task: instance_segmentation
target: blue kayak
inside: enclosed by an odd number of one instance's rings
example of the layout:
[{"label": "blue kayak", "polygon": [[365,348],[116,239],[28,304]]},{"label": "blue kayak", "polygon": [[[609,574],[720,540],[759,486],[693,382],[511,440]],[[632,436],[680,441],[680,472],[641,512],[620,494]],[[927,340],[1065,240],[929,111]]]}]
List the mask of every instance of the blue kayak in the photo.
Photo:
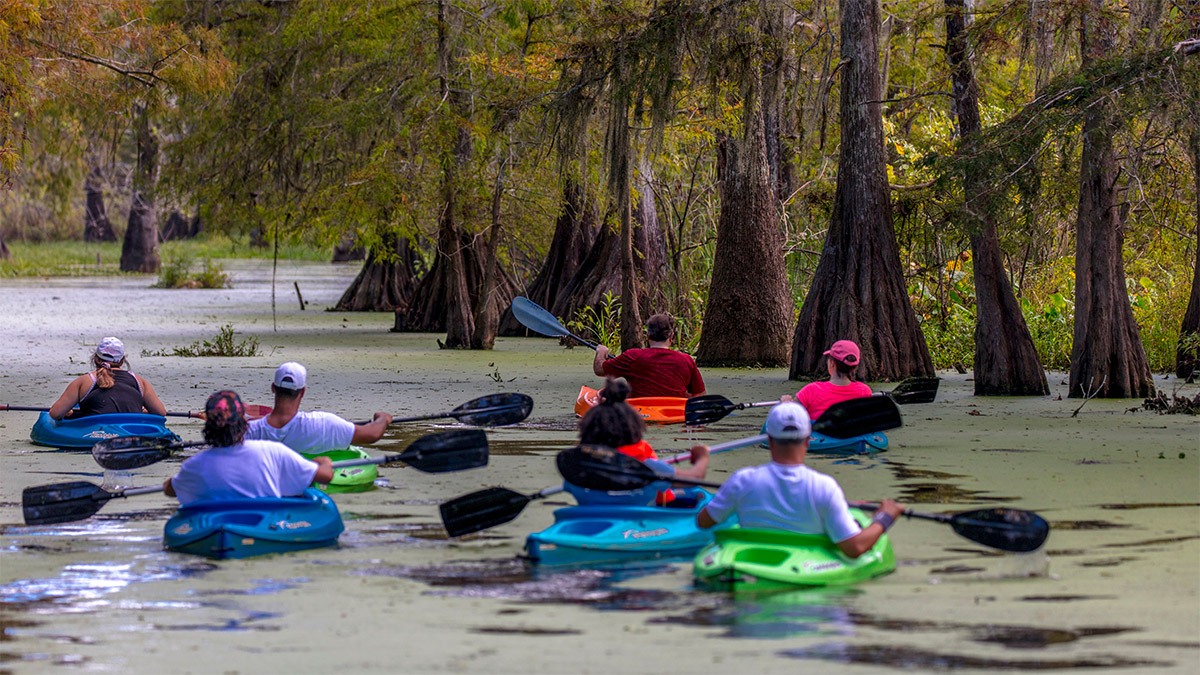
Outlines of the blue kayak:
[{"label": "blue kayak", "polygon": [[164,547],[168,550],[219,559],[240,558],[276,553],[282,553],[335,545],[345,526],[336,505],[326,494],[315,488],[308,488],[302,496],[279,498],[268,497],[201,501],[179,508],[164,527]]},{"label": "blue kayak", "polygon": [[172,442],[179,441],[180,437],[166,427],[166,417],[143,413],[117,413],[94,415],[77,418],[65,418],[56,422],[47,412],[41,412],[29,435],[34,444],[67,449],[91,449],[97,442],[113,438],[128,436],[140,436],[166,439]]},{"label": "blue kayak", "polygon": [[[886,433],[878,432],[845,438],[836,438],[815,432],[809,438],[809,453],[814,454],[842,455],[871,454],[887,451],[889,443]],[[765,422],[760,433],[766,434],[766,427]],[[762,446],[767,447],[765,441]]]},{"label": "blue kayak", "polygon": [[[696,515],[712,498],[712,493],[694,487],[676,491],[680,496],[670,503],[677,506],[583,505],[559,509],[554,512],[555,523],[543,531],[529,535],[525,545],[526,554],[532,562],[544,565],[583,565],[626,562],[691,556],[713,540],[713,529],[701,530],[695,524]],[[728,527],[731,521],[720,527]]]}]

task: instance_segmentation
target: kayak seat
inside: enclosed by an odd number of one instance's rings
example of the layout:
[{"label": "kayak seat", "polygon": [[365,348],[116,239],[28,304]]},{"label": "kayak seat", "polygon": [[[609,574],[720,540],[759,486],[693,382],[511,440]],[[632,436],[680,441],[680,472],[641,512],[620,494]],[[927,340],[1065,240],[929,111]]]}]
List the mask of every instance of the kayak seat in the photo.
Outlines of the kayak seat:
[{"label": "kayak seat", "polygon": [[696,497],[688,496],[683,496],[681,497],[676,497],[661,506],[664,508],[679,509],[694,509],[698,506],[699,501]]},{"label": "kayak seat", "polygon": [[789,557],[787,552],[779,549],[763,548],[748,548],[736,553],[735,560],[737,561],[769,566],[776,566],[782,563]]}]

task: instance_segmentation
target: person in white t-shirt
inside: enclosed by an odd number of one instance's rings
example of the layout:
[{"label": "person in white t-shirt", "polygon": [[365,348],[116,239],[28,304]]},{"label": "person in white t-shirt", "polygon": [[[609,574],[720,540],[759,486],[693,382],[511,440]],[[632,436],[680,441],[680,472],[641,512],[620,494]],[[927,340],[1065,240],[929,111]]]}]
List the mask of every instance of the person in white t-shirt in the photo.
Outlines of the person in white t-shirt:
[{"label": "person in white t-shirt", "polygon": [[809,534],[826,534],[848,557],[855,558],[870,550],[903,511],[903,506],[892,500],[884,500],[869,526],[863,529],[852,516],[841,488],[835,480],[804,465],[811,428],[809,417],[804,407],[785,396],[784,401],[770,410],[766,425],[772,461],[767,464],[740,469],[720,488],[715,496],[697,516],[697,526],[710,529],[736,513],[741,527],[778,529]]},{"label": "person in white t-shirt", "polygon": [[373,443],[382,438],[393,417],[386,412],[376,412],[372,421],[365,424],[356,424],[331,413],[316,411],[310,412],[300,411],[300,405],[306,390],[306,368],[297,362],[286,362],[277,368],[273,381],[274,405],[271,413],[250,423],[246,438],[257,440],[270,440],[280,442],[297,452],[312,454]]},{"label": "person in white t-shirt", "polygon": [[183,506],[199,501],[264,497],[279,497],[299,495],[313,482],[328,483],[333,477],[332,461],[325,456],[311,462],[281,443],[258,440],[243,440],[248,426],[244,405],[236,392],[226,390],[213,394],[206,403],[203,435],[210,448],[184,461],[177,475],[165,481],[163,487],[166,495],[177,497]]}]

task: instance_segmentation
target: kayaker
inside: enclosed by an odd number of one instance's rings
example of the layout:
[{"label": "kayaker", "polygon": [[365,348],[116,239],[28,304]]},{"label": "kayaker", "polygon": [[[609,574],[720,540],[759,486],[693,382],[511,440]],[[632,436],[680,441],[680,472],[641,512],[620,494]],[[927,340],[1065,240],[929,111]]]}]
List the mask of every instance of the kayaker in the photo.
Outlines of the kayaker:
[{"label": "kayaker", "polygon": [[211,394],[205,405],[204,441],[212,446],[183,462],[177,475],[165,481],[163,487],[166,495],[177,497],[183,506],[200,500],[292,496],[301,494],[313,482],[328,483],[333,477],[332,461],[326,457],[319,457],[314,461],[307,460],[283,444],[271,441],[244,439],[248,425],[244,405],[236,392],[226,390]]},{"label": "kayaker", "polygon": [[69,384],[56,402],[49,407],[49,416],[58,421],[67,415],[73,418],[110,413],[150,413],[164,416],[166,409],[149,382],[142,377],[122,368],[128,366],[124,345],[117,337],[105,337],[98,344],[92,356],[93,371],[79,376]]},{"label": "kayaker", "polygon": [[861,360],[860,350],[855,342],[848,340],[837,340],[825,353],[829,380],[809,383],[796,393],[795,397],[797,402],[804,406],[811,420],[817,420],[833,404],[848,400],[873,395],[871,389],[863,383],[854,380],[854,374]]},{"label": "kayaker", "polygon": [[276,369],[272,386],[274,405],[272,411],[266,416],[250,422],[246,437],[250,439],[278,441],[298,452],[311,454],[346,448],[352,445],[372,444],[382,438],[393,417],[385,412],[376,412],[371,423],[356,424],[331,413],[319,411],[300,411],[300,405],[306,391],[307,370],[304,366],[295,362],[285,362]]},{"label": "kayaker", "polygon": [[[600,403],[587,412],[579,423],[580,443],[584,445],[599,445],[613,448],[646,463],[658,472],[701,481],[706,475],[709,458],[707,446],[697,445],[691,449],[691,467],[682,468],[659,461],[656,453],[644,438],[645,424],[640,415],[625,401],[631,390],[629,383],[623,378],[609,377],[600,393]],[[566,489],[582,504],[615,504],[665,504],[675,499],[669,483],[664,481],[655,483],[640,490],[625,492],[607,492],[592,490],[565,483]]]},{"label": "kayaker", "polygon": [[785,401],[771,409],[766,422],[771,463],[739,469],[723,485],[696,518],[698,527],[710,528],[736,514],[741,527],[778,529],[807,534],[825,534],[849,557],[856,558],[869,550],[902,512],[904,507],[892,500],[883,500],[870,525],[862,529],[852,516],[841,488],[835,480],[804,465],[811,431],[810,419],[804,407],[786,397]]},{"label": "kayaker", "polygon": [[674,336],[674,320],[667,314],[654,314],[647,323],[647,336],[650,344],[649,348],[636,348],[627,350],[618,356],[610,358],[610,352],[604,344],[597,347],[593,365],[594,374],[601,377],[625,377],[632,389],[631,397],[691,397],[703,395],[706,391],[703,379],[692,356],[671,348]]}]

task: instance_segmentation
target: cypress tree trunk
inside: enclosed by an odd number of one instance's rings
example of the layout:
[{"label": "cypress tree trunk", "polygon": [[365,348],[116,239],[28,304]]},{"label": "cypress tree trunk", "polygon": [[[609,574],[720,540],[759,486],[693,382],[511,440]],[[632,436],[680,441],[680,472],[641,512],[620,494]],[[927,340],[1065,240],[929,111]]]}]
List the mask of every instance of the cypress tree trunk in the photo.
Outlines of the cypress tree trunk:
[{"label": "cypress tree trunk", "polygon": [[[583,186],[572,178],[567,178],[563,188],[562,210],[557,218],[553,238],[545,261],[533,281],[525,291],[526,297],[545,308],[552,309],[556,304],[558,299],[581,265],[596,239],[598,217],[593,200],[589,198]],[[528,335],[528,331],[514,318],[510,310],[506,310],[501,319],[499,331],[500,335]]]},{"label": "cypress tree trunk", "polygon": [[0,234],[0,259],[11,259],[11,253],[4,240],[2,231]]},{"label": "cypress tree trunk", "polygon": [[438,47],[440,83],[443,100],[448,102],[448,112],[458,127],[454,146],[443,159],[441,189],[442,209],[439,221],[437,256],[443,264],[440,269],[444,273],[446,338],[443,348],[454,349],[469,348],[474,326],[462,244],[463,235],[459,223],[459,184],[461,173],[469,162],[472,150],[463,94],[450,88],[450,60],[446,0],[438,0]]},{"label": "cypress tree trunk", "polygon": [[[1069,384],[1069,397],[1144,398],[1152,393],[1153,387],[1147,360],[1128,299],[1122,256],[1123,225],[1118,207],[1117,165],[1112,139],[1117,123],[1110,103],[1102,99],[1088,108],[1084,116],[1077,227],[1075,320]],[[1081,47],[1084,63],[1103,57],[1115,49],[1114,30],[1104,13],[1103,0],[1090,0],[1082,17]]]},{"label": "cypress tree trunk", "polygon": [[933,365],[905,288],[892,221],[883,139],[878,43],[879,18],[877,0],[841,0],[841,52],[843,60],[840,109],[841,140],[835,201],[826,242],[798,321],[793,340],[789,377],[821,376],[825,373],[823,352],[837,339],[851,339],[860,345],[863,364],[858,368],[861,379],[886,380],[933,375]]},{"label": "cypress tree trunk", "polygon": [[697,357],[698,364],[706,365],[777,366],[787,363],[788,335],[792,313],[783,253],[784,239],[777,211],[774,184],[769,164],[764,103],[759,82],[749,85],[743,104],[743,136],[739,138],[723,136],[718,145],[718,188],[721,201],[713,270]]},{"label": "cypress tree trunk", "polygon": [[372,249],[358,275],[343,294],[333,309],[340,311],[395,311],[398,315],[407,314],[416,282],[414,253],[407,238],[394,236],[386,247],[391,249],[388,255],[380,255],[376,250]]},{"label": "cypress tree trunk", "polygon": [[[1200,92],[1195,87],[1200,85],[1200,64],[1194,63],[1197,56],[1193,55],[1184,67],[1189,70],[1188,82],[1192,84],[1188,106],[1191,119],[1189,141],[1193,172],[1197,214],[1194,273],[1189,300],[1181,325],[1176,361],[1176,375],[1189,381],[1194,377],[1199,357],[1196,352],[1200,347]],[[1188,4],[1189,37],[1193,39],[1200,37],[1200,0],[1192,0]]]},{"label": "cypress tree trunk", "polygon": [[156,273],[160,267],[158,248],[159,233],[155,200],[155,193],[159,171],[159,142],[150,124],[149,113],[145,104],[136,104],[134,112],[134,129],[137,152],[137,164],[133,176],[133,192],[120,262],[120,271],[130,272]]},{"label": "cypress tree trunk", "polygon": [[[995,219],[988,206],[989,200],[980,196],[991,189],[989,178],[973,163],[963,176],[963,191],[969,219],[977,309],[975,332],[974,395],[1047,395],[1049,388],[1031,336],[1004,268]],[[946,53],[952,71],[953,97],[960,137],[960,153],[969,157],[982,128],[978,108],[978,92],[966,36],[967,9],[965,0],[946,0]]]},{"label": "cypress tree trunk", "polygon": [[85,194],[85,219],[84,242],[110,242],[118,240],[112,224],[107,215],[103,192],[104,181],[102,172],[98,164],[93,164],[85,180],[84,186]]}]

